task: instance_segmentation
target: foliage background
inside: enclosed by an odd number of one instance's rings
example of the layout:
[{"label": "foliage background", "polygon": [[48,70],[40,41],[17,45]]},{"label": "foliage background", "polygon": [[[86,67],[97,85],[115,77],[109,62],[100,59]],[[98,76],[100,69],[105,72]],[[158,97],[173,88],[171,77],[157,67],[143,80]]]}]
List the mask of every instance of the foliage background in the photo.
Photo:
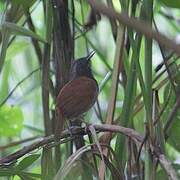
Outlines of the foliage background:
[{"label": "foliage background", "polygon": [[[180,139],[179,135],[180,123],[180,118],[178,110],[179,88],[180,81],[179,70],[179,56],[170,50],[161,46],[162,50],[156,41],[151,42],[142,37],[142,41],[138,49],[138,40],[134,40],[136,32],[129,28],[125,36],[132,38],[128,51],[126,39],[124,43],[123,68],[119,77],[119,82],[112,82],[112,74],[118,73],[119,69],[112,65],[122,58],[116,58],[116,54],[120,46],[115,40],[117,36],[117,32],[120,24],[115,21],[116,32],[112,31],[113,21],[102,15],[95,25],[86,32],[83,25],[88,21],[88,16],[91,10],[87,1],[78,0],[74,1],[68,1],[68,8],[69,22],[73,36],[74,37],[72,55],[74,54],[75,59],[86,55],[88,51],[92,49],[96,51],[92,61],[92,68],[100,88],[100,93],[98,99],[99,105],[96,104],[85,116],[86,122],[94,124],[105,124],[108,118],[112,119],[114,124],[130,127],[143,135],[147,133],[144,126],[144,122],[152,124],[152,109],[155,108],[157,112],[155,119],[158,117],[160,124],[154,128],[153,136],[156,136],[155,141],[175,169],[177,175],[179,171],[180,156],[179,152],[180,148]],[[39,137],[52,134],[45,133],[43,102],[42,90],[43,84],[43,68],[42,61],[46,52],[46,47],[47,43],[51,42],[51,47],[49,47],[50,55],[50,69],[47,75],[52,81],[57,94],[56,66],[53,54],[53,45],[51,36],[48,32],[55,24],[53,21],[53,8],[51,1],[29,0],[18,0],[6,1],[0,0],[1,35],[0,78],[0,156],[4,157],[36,141]],[[180,42],[180,10],[179,12],[180,4],[176,1],[161,0],[151,1],[124,1],[125,5],[120,1],[116,0],[112,1],[105,2],[113,5],[114,9],[118,12],[125,11],[129,2],[128,14],[133,16],[132,7],[137,3],[135,14],[138,20],[143,18],[146,22],[151,21],[151,12],[158,28],[158,31],[178,43]],[[0,175],[4,180],[8,177],[14,177],[14,179],[33,178],[38,178],[50,179],[57,173],[49,172],[50,168],[47,164],[57,164],[58,159],[53,159],[54,155],[49,155],[45,153],[52,153],[53,149],[47,152],[40,147],[34,151],[27,154],[12,165],[11,163],[4,169],[4,163],[0,170]],[[141,154],[141,163],[145,168],[145,179],[151,178],[151,172],[154,166],[151,156],[147,155],[148,150],[146,148]],[[120,147],[117,144],[119,138],[115,136],[111,141],[111,145],[116,155],[125,153],[124,156],[128,157],[130,152],[121,152],[117,150],[125,144],[128,149],[131,146],[127,143],[119,141]],[[65,160],[70,156],[69,144],[61,145],[61,165],[65,164]],[[140,73],[137,69],[133,79],[132,65],[134,61],[139,61],[145,90],[139,80]],[[167,179],[167,173],[159,165],[155,170],[157,179]],[[49,106],[50,118],[53,119],[53,114],[55,106],[54,98],[51,94],[49,97]],[[152,89],[157,89],[159,102],[151,101],[152,93]],[[166,66],[156,72],[155,70],[160,63],[166,60],[166,57],[170,57]],[[77,177],[82,173],[76,171],[71,168],[70,173],[65,167],[65,170],[73,177]],[[167,125],[167,123],[171,117],[171,122],[167,134],[161,133]],[[111,106],[112,96],[116,97],[116,88],[113,89],[114,84],[118,86],[117,97],[113,102],[115,107]],[[141,15],[140,12],[144,5],[149,15]],[[111,177],[112,169],[106,172],[106,178]],[[132,177],[132,171],[125,167],[127,174]],[[75,20],[72,19],[73,5],[75,9]],[[122,167],[129,166],[127,157]],[[132,156],[131,168],[137,165],[134,161]],[[153,85],[152,81],[159,77]],[[143,96],[138,98],[141,91]],[[43,159],[43,155],[50,158]],[[132,96],[126,97],[129,92]],[[147,103],[144,108],[145,98]],[[153,10],[150,8],[153,2]],[[174,63],[170,67],[169,62]],[[114,115],[110,113],[110,111],[114,111]],[[95,137],[101,137],[94,133]],[[145,159],[149,164],[144,163]],[[120,29],[124,29],[123,24]],[[25,138],[27,142],[22,142]],[[110,163],[114,164],[113,159]],[[52,12],[51,16],[47,15]],[[172,117],[168,116],[172,113]],[[118,136],[121,140],[122,136]],[[46,174],[50,174],[48,178]],[[64,34],[61,36],[68,36]],[[100,160],[98,164],[100,167]],[[166,134],[168,139],[165,138]]]}]

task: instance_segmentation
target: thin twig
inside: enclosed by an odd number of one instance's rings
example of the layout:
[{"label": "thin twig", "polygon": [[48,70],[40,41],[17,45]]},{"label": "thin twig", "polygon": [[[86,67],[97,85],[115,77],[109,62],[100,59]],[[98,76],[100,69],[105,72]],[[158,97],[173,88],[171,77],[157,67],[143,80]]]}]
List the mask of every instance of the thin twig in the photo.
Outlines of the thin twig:
[{"label": "thin twig", "polygon": [[39,136],[36,136],[28,138],[18,141],[15,141],[3,146],[0,146],[0,151],[3,151],[8,148],[16,146],[20,144],[22,144],[26,142],[27,142],[40,138]]},{"label": "thin twig", "polygon": [[164,106],[163,107],[159,113],[157,118],[155,120],[153,124],[154,125],[158,124],[157,123],[160,119],[167,107],[169,103],[169,101],[171,97],[171,89],[170,87],[170,91],[167,97],[165,103],[164,101]]},{"label": "thin twig", "polygon": [[[173,88],[176,95],[177,97],[177,94],[176,87],[175,87],[173,78],[170,70],[168,66],[167,59],[168,61],[168,57],[166,57],[163,49],[161,45],[159,43],[159,47],[161,54],[163,58],[164,64],[166,68],[167,73],[171,84]],[[159,32],[159,31],[154,19],[153,20],[153,21],[156,31]]]},{"label": "thin twig", "polygon": [[[32,38],[31,39],[32,43],[34,47],[35,51],[39,61],[39,64],[42,64],[42,53],[39,43],[36,39]],[[36,33],[36,30],[32,20],[30,12],[27,10],[25,10],[25,14],[27,18],[27,23],[29,28],[32,32]]]},{"label": "thin twig", "polygon": [[136,160],[137,163],[139,163],[140,156],[142,151],[143,146],[147,140],[148,136],[148,134],[147,132],[139,148],[138,154]]},{"label": "thin twig", "polygon": [[164,128],[165,139],[166,137],[167,139],[168,133],[169,131],[172,126],[174,119],[174,118],[176,115],[177,111],[180,106],[180,93],[175,104],[167,119],[167,122]]},{"label": "thin twig", "polygon": [[[154,89],[158,90],[164,86],[168,81],[168,77],[164,78],[155,88],[154,86]],[[141,110],[144,105],[143,101],[142,103],[141,101],[136,107],[134,110],[134,115],[135,115]],[[142,94],[141,92],[137,97],[136,100],[136,102],[141,98]],[[177,75],[176,73],[174,76],[173,74],[173,78]],[[155,83],[153,80],[153,85]],[[180,66],[180,65],[178,66],[179,68]],[[119,118],[118,116],[117,120]]]},{"label": "thin twig", "polygon": [[[169,62],[170,61],[170,59],[166,58],[167,63],[168,62],[168,68],[170,68],[170,66],[174,65],[175,62],[180,59],[179,58],[180,58],[180,56],[178,56],[174,59],[174,61],[171,62]],[[157,81],[157,79],[159,79],[166,72],[166,69],[163,70],[162,72],[159,73],[153,80],[153,83]],[[160,63],[164,65],[164,62],[163,63]],[[157,72],[157,70],[155,70]],[[159,71],[159,70],[158,71]]]},{"label": "thin twig", "polygon": [[96,115],[99,119],[101,122],[102,124],[103,122],[103,118],[100,105],[98,98],[96,102],[97,108],[98,109],[94,108],[96,113]]},{"label": "thin twig", "polygon": [[10,92],[4,100],[0,103],[0,107],[4,105],[6,102],[12,95],[19,86],[26,80],[36,72],[40,70],[40,67],[36,69],[31,72],[20,81],[16,84],[16,85]]}]

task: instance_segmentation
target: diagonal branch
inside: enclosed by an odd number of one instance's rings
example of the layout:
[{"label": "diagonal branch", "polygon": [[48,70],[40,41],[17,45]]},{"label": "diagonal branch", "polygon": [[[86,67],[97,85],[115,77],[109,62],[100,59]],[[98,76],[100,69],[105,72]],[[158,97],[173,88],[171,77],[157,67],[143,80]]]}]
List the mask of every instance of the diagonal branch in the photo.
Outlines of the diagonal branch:
[{"label": "diagonal branch", "polygon": [[159,161],[162,168],[164,169],[168,176],[170,180],[178,180],[177,174],[173,167],[172,168],[171,162],[167,159],[166,158],[164,154],[160,154],[156,153],[156,155]]},{"label": "diagonal branch", "polygon": [[[55,141],[54,135],[51,135],[46,137],[38,139],[36,142],[30,145],[26,146],[14,153],[0,159],[0,166],[2,166],[7,163],[13,162],[22,157],[28,153],[36,149],[41,148]],[[139,133],[132,129],[116,125],[111,125],[106,124],[102,125],[93,125],[98,134],[100,132],[105,132],[120,133],[126,136],[131,137],[131,139],[137,143],[141,143],[143,139],[143,138]],[[86,128],[73,127],[70,133],[67,129],[63,131],[60,139],[64,142],[63,139],[66,138],[73,136],[81,135],[85,135],[91,132],[87,129],[86,131]],[[60,142],[61,144],[61,141]]]},{"label": "diagonal branch", "polygon": [[[34,143],[23,148],[19,150],[14,153],[0,159],[0,167],[5,165],[10,164],[15,161],[32,151],[43,147],[46,146],[48,147],[49,144],[55,141],[54,135],[52,135],[42,138],[41,138]],[[104,132],[120,133],[128,137],[129,137],[139,145],[143,142],[143,136],[134,130],[130,128],[126,128],[121,126],[115,125],[103,124],[105,125],[93,125],[93,126],[97,132],[97,133]],[[176,173],[168,159],[167,160],[164,154],[158,152],[158,147],[156,147],[151,144],[151,150],[152,154],[155,154],[159,161],[161,165],[165,170],[170,179],[174,180],[178,179],[175,177],[177,177]],[[70,133],[68,130],[64,130],[61,135],[60,142],[57,144],[67,142],[66,140],[69,140],[69,137],[74,136],[74,137],[78,135],[86,135],[91,132],[89,130],[85,128],[73,127]]]},{"label": "diagonal branch", "polygon": [[6,102],[12,95],[19,86],[31,76],[35,73],[41,69],[39,68],[36,69],[29,73],[29,74],[16,84],[16,85],[10,92],[5,99],[1,102],[0,103],[0,107],[6,103]]},{"label": "diagonal branch", "polygon": [[131,18],[125,13],[118,13],[111,8],[107,7],[103,4],[98,2],[99,1],[92,0],[88,0],[88,1],[92,8],[108,17],[108,18],[117,20],[121,23],[131,28],[132,28],[138,32],[143,34],[148,38],[156,40],[158,43],[170,49],[171,49],[179,55],[180,55],[180,45],[177,44],[172,40],[162,34],[157,32],[152,29],[150,25],[143,21],[136,20],[135,18]]}]

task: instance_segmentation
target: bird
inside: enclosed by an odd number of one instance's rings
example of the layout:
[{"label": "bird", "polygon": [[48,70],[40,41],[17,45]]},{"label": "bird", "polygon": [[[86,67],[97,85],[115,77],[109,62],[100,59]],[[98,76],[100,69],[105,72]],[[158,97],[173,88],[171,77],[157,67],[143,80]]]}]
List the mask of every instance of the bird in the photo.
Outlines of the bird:
[{"label": "bird", "polygon": [[[55,133],[55,140],[56,142],[60,138],[63,127],[65,121],[69,121],[68,122],[71,127],[77,126],[75,127],[81,127],[82,122],[81,122],[79,117],[88,111],[95,103],[97,99],[99,90],[97,81],[96,80],[93,75],[91,67],[91,59],[95,53],[95,51],[91,51],[86,57],[83,57],[73,61],[71,65],[69,76],[69,80],[63,87],[60,91],[57,97],[56,103],[57,117],[57,121]],[[77,150],[84,146],[85,145],[85,141],[82,135],[75,135],[74,141],[73,139],[72,144],[74,142],[76,149]],[[86,161],[89,159],[88,158],[85,153],[82,157],[82,160]],[[70,128],[70,134],[72,137],[72,133]]]},{"label": "bird", "polygon": [[90,109],[95,103],[97,99],[99,89],[98,88],[98,84],[96,80],[93,75],[91,67],[91,60],[92,56],[96,53],[93,51],[86,56],[73,61],[71,65],[69,76],[69,80],[60,91],[57,97],[57,101],[56,106],[59,113],[61,113],[61,116],[67,119],[73,120],[74,119],[79,117]]}]

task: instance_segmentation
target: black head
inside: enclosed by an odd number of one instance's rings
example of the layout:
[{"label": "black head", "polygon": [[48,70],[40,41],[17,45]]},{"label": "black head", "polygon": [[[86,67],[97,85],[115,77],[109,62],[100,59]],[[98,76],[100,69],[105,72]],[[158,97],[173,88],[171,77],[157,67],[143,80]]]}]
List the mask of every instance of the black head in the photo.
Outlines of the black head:
[{"label": "black head", "polygon": [[74,79],[81,76],[85,76],[91,78],[93,78],[94,79],[91,68],[91,61],[90,61],[92,57],[95,53],[95,51],[92,51],[90,54],[85,57],[78,59],[74,61],[73,62],[71,66],[70,73],[70,80]]}]

